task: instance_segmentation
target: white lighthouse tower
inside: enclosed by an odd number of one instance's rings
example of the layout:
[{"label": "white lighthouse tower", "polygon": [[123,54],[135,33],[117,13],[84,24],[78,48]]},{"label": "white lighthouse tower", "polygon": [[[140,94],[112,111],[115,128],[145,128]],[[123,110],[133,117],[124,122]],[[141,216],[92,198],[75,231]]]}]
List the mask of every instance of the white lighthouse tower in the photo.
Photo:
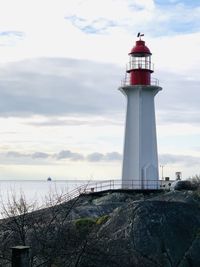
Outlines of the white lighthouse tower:
[{"label": "white lighthouse tower", "polygon": [[122,176],[122,188],[143,189],[155,189],[159,188],[158,161],[157,148],[156,127],[155,116],[154,97],[162,88],[158,86],[158,82],[152,82],[151,75],[153,72],[153,65],[151,62],[151,53],[149,49],[145,44],[145,41],[141,40],[141,35],[139,32],[138,36],[139,40],[137,40],[135,45],[129,54],[130,58],[126,72],[126,78],[122,86],[120,89],[127,98],[127,109],[126,118],[125,135]]}]

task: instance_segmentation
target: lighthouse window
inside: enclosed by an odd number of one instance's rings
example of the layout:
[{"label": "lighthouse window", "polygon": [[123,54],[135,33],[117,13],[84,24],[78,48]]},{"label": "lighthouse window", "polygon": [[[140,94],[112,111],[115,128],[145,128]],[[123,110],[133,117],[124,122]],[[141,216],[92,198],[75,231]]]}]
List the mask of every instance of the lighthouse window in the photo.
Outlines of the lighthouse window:
[{"label": "lighthouse window", "polygon": [[148,69],[148,57],[145,57],[145,69]]},{"label": "lighthouse window", "polygon": [[138,57],[130,56],[130,60],[129,62],[128,69],[152,69],[151,61],[151,57],[150,56],[144,57]]},{"label": "lighthouse window", "polygon": [[139,58],[139,61],[138,68],[142,68],[142,58]]}]

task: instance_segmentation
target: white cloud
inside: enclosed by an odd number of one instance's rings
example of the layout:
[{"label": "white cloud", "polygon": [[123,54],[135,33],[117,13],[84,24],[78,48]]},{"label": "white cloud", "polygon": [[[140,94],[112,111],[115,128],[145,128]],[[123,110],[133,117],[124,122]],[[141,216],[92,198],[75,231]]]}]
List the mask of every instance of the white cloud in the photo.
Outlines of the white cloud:
[{"label": "white cloud", "polygon": [[24,153],[17,151],[13,151],[1,152],[0,155],[1,163],[8,164],[17,164],[15,165],[22,164],[38,165],[45,164],[50,165],[54,164],[55,165],[60,161],[64,162],[65,165],[66,161],[79,162],[83,161],[96,162],[103,162],[108,163],[114,161],[121,161],[122,157],[121,153],[115,152],[111,152],[103,154],[103,153],[96,152],[86,155],[82,153],[77,153],[70,150],[61,150],[61,151],[57,153],[53,153],[41,152],[42,151]]},{"label": "white cloud", "polygon": [[[50,116],[55,118],[44,119],[46,121],[36,121],[31,125],[60,125],[64,124],[69,125],[103,125],[116,124],[121,125],[122,121],[118,114],[125,114],[125,99],[117,89],[120,84],[120,79],[123,74],[123,69],[118,67],[113,64],[105,64],[81,60],[54,58],[40,59],[28,60],[10,64],[0,68],[0,98],[3,100],[0,105],[0,116],[4,117],[13,116],[21,117],[37,115]],[[162,71],[164,72],[160,72],[162,90],[156,98],[158,119],[158,123],[178,123],[199,124],[199,111],[200,83],[197,79],[191,80],[182,75]],[[104,118],[95,122],[90,120],[69,118],[72,114],[81,116],[91,114],[89,115],[98,116],[100,112]],[[115,118],[115,113],[118,117],[118,122]],[[106,116],[111,116],[110,121]],[[62,116],[62,119],[54,116]],[[65,116],[69,117],[64,119]]]},{"label": "white cloud", "polygon": [[79,160],[83,160],[84,158],[84,156],[79,153],[75,153],[68,150],[63,150],[61,151],[56,155],[55,156],[56,159],[60,160],[65,159],[69,159],[75,161]]},{"label": "white cloud", "polygon": [[[2,3],[3,9],[0,10],[0,31],[17,31],[24,34],[24,38],[14,46],[0,47],[0,58],[1,62],[18,60],[26,58],[41,57],[65,57],[82,58],[107,62],[112,62],[124,65],[128,59],[127,54],[130,50],[137,32],[143,30],[155,55],[154,60],[159,68],[171,69],[173,71],[180,71],[183,67],[186,71],[193,66],[195,61],[199,67],[198,51],[199,43],[199,33],[187,34],[183,34],[186,26],[191,22],[190,32],[198,31],[199,25],[199,8],[188,7],[173,4],[163,8],[155,4],[154,1],[127,1],[129,0],[80,1],[76,0],[72,1],[56,0],[30,1],[20,0],[16,2],[9,0]],[[73,25],[64,18],[73,16],[78,21],[83,23],[83,25]],[[84,32],[84,28],[102,33],[102,29],[104,34],[89,35]],[[183,24],[183,17],[187,19],[187,23]],[[158,38],[153,38],[150,36],[158,36]]]},{"label": "white cloud", "polygon": [[187,166],[185,167],[193,166],[191,167],[198,166],[199,168],[200,157],[196,157],[189,155],[180,155],[166,154],[162,154],[164,155],[160,155],[159,157],[162,164],[181,164]]},{"label": "white cloud", "polygon": [[[14,151],[20,151],[21,155],[31,154],[28,160],[48,162],[48,155],[52,155],[66,147],[76,155],[82,154],[84,150],[86,157],[91,154],[91,159],[95,159],[94,150],[100,154],[99,166],[109,159],[114,164],[111,159],[120,158],[120,154],[110,154],[106,151],[122,151],[123,133],[123,121],[125,114],[125,99],[117,89],[124,74],[129,51],[134,44],[137,31],[145,32],[145,39],[153,54],[152,60],[156,63],[155,73],[163,89],[156,98],[160,137],[161,142],[160,151],[165,154],[171,149],[170,154],[176,153],[175,144],[178,137],[185,136],[181,144],[188,142],[187,154],[198,158],[198,154],[190,154],[194,145],[189,136],[199,135],[199,83],[200,53],[198,53],[200,44],[199,19],[200,7],[191,5],[186,5],[185,1],[174,1],[157,4],[158,1],[148,0],[104,0],[100,1],[88,0],[42,0],[33,0],[4,1],[0,0],[1,8],[0,13],[0,117],[2,129],[0,133],[3,152]],[[79,173],[84,172],[96,171],[93,167],[92,162],[83,161]],[[107,168],[107,175],[116,176],[116,172],[120,173],[119,166],[115,166],[115,170]],[[98,169],[98,174],[104,175],[104,167]],[[68,166],[71,176],[76,168]],[[21,156],[20,161],[24,165],[27,161]],[[182,149],[180,155],[186,155]],[[16,63],[7,64],[8,60]],[[198,147],[198,136],[195,140]],[[169,138],[173,146],[169,146]],[[184,166],[182,161],[179,166]],[[67,157],[66,151],[63,156]]]},{"label": "white cloud", "polygon": [[78,60],[54,58],[55,59],[42,59],[28,60],[14,64],[10,64],[6,67],[0,69],[0,96],[2,101],[0,105],[0,116],[15,116],[46,115],[54,116],[59,115],[63,116],[73,114],[93,114],[119,112],[119,107],[122,107],[121,94],[117,91],[118,81],[118,75],[120,68],[110,64],[98,64],[93,62]]}]

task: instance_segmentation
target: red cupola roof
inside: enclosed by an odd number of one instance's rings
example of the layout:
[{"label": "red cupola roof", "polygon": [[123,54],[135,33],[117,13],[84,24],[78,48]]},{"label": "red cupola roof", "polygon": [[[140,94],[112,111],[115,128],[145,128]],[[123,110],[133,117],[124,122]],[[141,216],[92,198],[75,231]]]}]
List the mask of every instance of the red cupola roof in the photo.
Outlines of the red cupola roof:
[{"label": "red cupola roof", "polygon": [[134,46],[129,54],[129,55],[144,56],[151,55],[151,53],[149,49],[145,44],[145,41],[141,40],[137,40],[139,41],[136,41],[136,45]]}]

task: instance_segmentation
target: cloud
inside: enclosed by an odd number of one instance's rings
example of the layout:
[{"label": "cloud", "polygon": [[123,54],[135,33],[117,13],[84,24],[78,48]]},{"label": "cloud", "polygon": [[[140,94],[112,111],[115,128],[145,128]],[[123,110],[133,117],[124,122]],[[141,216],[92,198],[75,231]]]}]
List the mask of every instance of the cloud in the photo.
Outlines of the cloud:
[{"label": "cloud", "polygon": [[[199,78],[194,78],[190,77],[190,74],[186,75],[164,72],[160,72],[161,85],[163,89],[156,97],[156,110],[158,119],[158,123],[165,123],[169,124],[174,123],[184,123],[192,125],[193,124],[199,125],[200,123],[199,117],[200,117],[199,101],[200,97],[200,82]],[[196,76],[196,71],[194,71],[192,75]]]},{"label": "cloud", "polygon": [[104,157],[104,155],[100,153],[96,152],[94,153],[92,153],[87,156],[87,160],[91,162],[93,162],[102,161]]},{"label": "cloud", "polygon": [[78,17],[75,15],[71,16],[65,17],[65,19],[70,21],[72,24],[73,25],[82,31],[88,34],[100,34],[105,33],[113,27],[117,26],[117,23],[111,20],[100,18],[93,20],[89,21],[83,18],[79,17]]},{"label": "cloud", "polygon": [[20,38],[24,36],[24,33],[19,31],[0,31],[0,37],[9,36],[20,37]]},{"label": "cloud", "polygon": [[187,167],[195,166],[199,166],[200,164],[200,157],[197,157],[189,155],[181,155],[165,154],[161,154],[163,155],[159,155],[159,161],[163,164],[178,164],[183,165]]},{"label": "cloud", "polygon": [[85,119],[75,118],[77,117],[71,118],[64,117],[60,118],[54,118],[56,117],[50,118],[42,117],[40,120],[38,117],[37,121],[33,121],[23,123],[26,124],[38,127],[54,127],[61,126],[84,126],[82,125],[89,126],[97,127],[104,126],[108,126],[112,125],[117,126],[122,126],[123,124],[123,122],[121,118],[119,117],[116,119],[113,118],[109,119],[103,117],[101,118],[92,116]]},{"label": "cloud", "polygon": [[23,40],[25,37],[25,33],[21,31],[0,31],[0,46],[12,46],[16,45],[17,42]]},{"label": "cloud", "polygon": [[91,162],[98,162],[102,161],[106,162],[113,161],[121,161],[122,159],[122,155],[117,152],[112,152],[104,154],[96,152],[94,153],[92,153],[87,156],[87,160]]},{"label": "cloud", "polygon": [[[18,148],[20,139],[23,149],[21,153],[16,151],[7,155],[0,154],[1,163],[5,162],[25,164],[53,163],[64,164],[77,159],[76,151],[67,152],[69,148],[62,148],[65,152],[45,153],[45,147],[48,151],[59,150],[61,141],[57,140],[57,132],[68,135],[75,129],[76,133],[71,140],[70,148],[79,145],[89,150],[78,153],[82,162],[111,162],[111,160],[120,160],[121,155],[109,153],[101,153],[108,147],[113,150],[120,145],[122,133],[120,129],[106,127],[101,140],[99,132],[92,128],[88,136],[86,126],[96,126],[115,125],[125,117],[126,100],[117,89],[125,72],[125,65],[128,60],[127,53],[132,46],[136,37],[137,31],[144,32],[146,41],[154,55],[152,59],[156,64],[156,74],[163,89],[156,98],[156,113],[159,123],[170,124],[174,123],[195,124],[195,130],[200,123],[199,102],[200,97],[199,82],[200,55],[199,50],[200,30],[200,1],[156,0],[104,0],[100,1],[88,0],[31,1],[20,0],[20,4],[16,1],[9,0],[5,1],[0,0],[3,7],[0,11],[0,42],[1,62],[9,62],[29,58],[23,61],[0,65],[0,117],[4,117],[3,121],[8,117],[15,117],[11,128],[17,131],[16,135],[5,137],[1,134],[1,139],[8,145],[7,149]],[[50,133],[49,129],[37,127],[59,126],[66,125],[66,128],[53,128]],[[79,132],[76,127],[68,127],[78,125],[84,132],[78,138]],[[24,125],[29,121],[34,127]],[[35,137],[38,138],[37,149],[35,145]],[[177,128],[175,124],[174,132],[177,137]],[[33,146],[38,152],[31,153]],[[93,154],[88,155],[89,151],[98,151]],[[9,124],[5,122],[3,129]],[[176,138],[172,132],[174,143]],[[187,133],[188,147],[190,146]],[[110,142],[109,147],[104,144]],[[111,138],[113,131],[115,136]],[[113,62],[108,64],[102,62]],[[167,130],[164,136],[168,135]],[[164,151],[161,144],[161,151]]]},{"label": "cloud", "polygon": [[[95,126],[106,125],[122,125],[122,114],[125,114],[125,108],[126,100],[122,94],[117,90],[120,78],[123,74],[123,70],[116,66],[111,64],[98,63],[84,60],[79,60],[56,58],[50,59],[36,59],[13,63],[0,68],[0,117],[24,117],[36,115],[40,115],[44,119],[33,121],[29,124],[36,126],[89,125]],[[200,80],[197,78],[198,70],[192,72],[192,76],[184,76],[180,74],[164,72],[158,73],[163,89],[156,97],[156,111],[159,123],[178,123],[199,124],[200,110],[199,112],[200,84]],[[79,119],[84,116],[88,119]],[[97,117],[101,114],[101,118]],[[91,118],[96,116],[96,119]]]},{"label": "cloud", "polygon": [[31,155],[33,159],[45,159],[49,157],[49,154],[42,152],[36,152]]},{"label": "cloud", "polygon": [[51,156],[52,155],[42,152],[27,153],[23,153],[15,151],[9,151],[5,153],[1,153],[1,155],[3,155],[9,158],[25,158],[40,159],[45,159]]},{"label": "cloud", "polygon": [[[15,60],[20,58],[44,56],[49,57],[62,56],[60,57],[92,58],[97,60],[103,60],[102,55],[103,53],[108,61],[118,60],[122,58],[118,47],[128,48],[127,41],[131,41],[138,31],[144,31],[146,36],[157,36],[161,37],[179,35],[183,33],[199,32],[200,23],[199,19],[200,5],[198,1],[166,1],[140,0],[109,0],[99,1],[87,0],[81,1],[77,0],[71,1],[60,0],[60,2],[43,0],[42,2],[32,0],[28,1],[21,0],[21,5],[10,0],[1,3],[4,7],[0,12],[0,23],[2,32],[9,33],[21,38],[18,33],[24,34],[23,42],[15,46],[15,49],[2,49],[1,61],[4,57],[10,60]],[[16,14],[14,15],[10,8],[11,5]]]},{"label": "cloud", "polygon": [[75,153],[68,150],[65,150],[61,151],[57,154],[55,154],[55,157],[57,160],[68,159],[73,161],[82,160],[84,159],[84,156],[79,153]]},{"label": "cloud", "polygon": [[57,153],[36,152],[30,153],[22,153],[17,151],[13,151],[1,152],[0,155],[1,162],[5,164],[9,164],[13,163],[18,164],[35,164],[37,165],[39,161],[41,165],[43,162],[51,164],[53,162],[57,162],[66,160],[71,161],[75,161],[73,162],[80,161],[99,162],[101,161],[106,162],[117,161],[121,161],[122,157],[122,155],[117,152],[111,152],[103,154],[98,152],[96,152],[86,155],[68,150],[63,150]]},{"label": "cloud", "polygon": [[0,116],[17,116],[19,117],[35,115],[61,116],[73,114],[73,115],[82,114],[108,114],[119,110],[123,105],[123,101],[121,95],[117,90],[119,79],[120,68],[110,64],[102,64],[83,60],[63,59],[55,58],[53,59],[42,59],[28,60],[11,64],[6,67],[0,69],[0,96],[1,100],[0,107]]},{"label": "cloud", "polygon": [[112,153],[108,153],[104,156],[105,160],[110,161],[121,161],[122,159],[122,155],[117,152],[110,152]]},{"label": "cloud", "polygon": [[[120,78],[123,74],[123,70],[119,67],[113,64],[106,64],[83,60],[55,58],[27,60],[10,64],[0,68],[0,117],[24,117],[36,115],[40,115],[44,118],[30,123],[35,126],[88,125],[98,126],[103,125],[122,125],[122,114],[125,114],[125,108],[126,100],[122,94],[117,90],[120,83]],[[200,81],[197,76],[198,70],[192,72],[192,76],[184,76],[180,74],[165,72],[161,71],[158,75],[161,81],[160,83],[163,89],[156,97],[158,123],[181,123],[200,124],[199,115]],[[79,117],[87,117],[87,119],[81,118]],[[97,118],[100,114],[101,118]],[[96,116],[96,119],[91,118]]]},{"label": "cloud", "polygon": [[[74,152],[70,150],[63,150],[57,153],[36,152],[30,153],[23,153],[16,151],[1,152],[0,155],[1,164],[12,164],[35,165],[42,164],[49,165],[56,164],[59,162],[65,163],[66,161],[75,162],[83,162],[99,163],[103,162],[108,164],[112,162],[121,162],[123,157],[120,153],[115,151],[106,153],[94,152],[86,155],[81,153]],[[159,154],[159,160],[160,164],[178,165],[188,167],[198,167],[200,163],[200,157],[198,156],[187,155],[169,154]]]},{"label": "cloud", "polygon": [[102,1],[98,3],[88,0],[83,2],[77,3],[75,0],[75,4],[70,10],[69,8],[65,19],[70,21],[72,25],[87,34],[107,34],[107,33],[111,34],[114,29],[126,31],[133,34],[139,29],[153,36],[160,36],[173,35],[175,34],[197,32],[199,29],[200,24],[199,20],[200,8],[200,4],[193,1],[177,1],[130,0],[119,1],[107,0],[106,2]]},{"label": "cloud", "polygon": [[[152,14],[151,18],[147,24],[142,26],[145,32],[150,32],[152,36],[170,36],[179,34],[184,33],[191,33],[198,32],[200,24],[198,18],[200,14],[200,4],[198,3],[192,4],[187,1],[155,1],[155,9],[151,10]],[[152,27],[156,22],[157,19],[157,27]],[[189,2],[194,2],[193,0]],[[182,19],[184,16],[184,20]]]},{"label": "cloud", "polygon": [[14,151],[9,151],[7,152],[6,153],[7,158],[8,157],[15,158],[23,158],[31,156],[27,154]]}]

